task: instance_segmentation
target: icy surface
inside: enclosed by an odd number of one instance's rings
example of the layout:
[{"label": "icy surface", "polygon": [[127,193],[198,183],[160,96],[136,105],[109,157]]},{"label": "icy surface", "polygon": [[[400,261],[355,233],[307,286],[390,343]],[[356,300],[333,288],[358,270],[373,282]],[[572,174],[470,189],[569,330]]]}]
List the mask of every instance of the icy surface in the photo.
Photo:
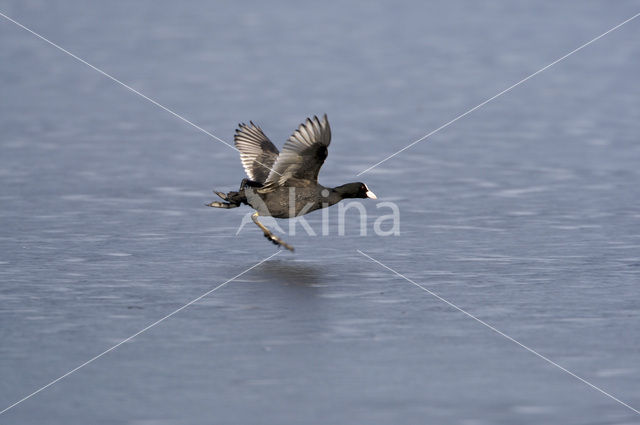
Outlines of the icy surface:
[{"label": "icy surface", "polygon": [[[284,236],[298,251],[285,252],[0,416],[2,424],[466,424],[637,424],[638,415],[355,252],[358,248],[634,407],[640,409],[640,102],[638,94],[640,20],[634,21],[359,178],[359,172],[638,12],[637,2],[422,2],[345,5],[341,2],[281,3],[0,1],[0,10],[230,143],[237,122],[256,121],[279,147],[306,115],[329,113],[334,139],[320,178],[328,186],[362,180],[384,201],[395,201],[401,208],[401,237],[373,235],[373,220],[389,211],[368,200],[368,235],[362,238],[354,216],[344,237],[333,222],[328,236]],[[210,189],[235,190],[243,176],[237,153],[0,17],[0,410],[272,254],[274,249],[251,223],[235,236],[247,209],[215,210],[202,205],[214,199]],[[317,233],[321,233],[319,210],[307,217]]]}]

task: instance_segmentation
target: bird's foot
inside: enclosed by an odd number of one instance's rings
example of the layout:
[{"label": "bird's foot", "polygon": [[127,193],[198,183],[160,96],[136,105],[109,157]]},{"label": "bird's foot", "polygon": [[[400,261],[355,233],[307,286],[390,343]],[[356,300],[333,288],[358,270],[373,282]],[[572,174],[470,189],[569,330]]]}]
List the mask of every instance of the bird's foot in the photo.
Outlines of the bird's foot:
[{"label": "bird's foot", "polygon": [[226,201],[228,200],[227,196],[228,195],[222,192],[216,191],[215,190],[212,192],[222,199]]},{"label": "bird's foot", "polygon": [[270,233],[264,233],[265,238],[266,238],[276,245],[279,245],[291,251],[292,252],[294,252],[294,247],[288,244],[278,237]]},{"label": "bird's foot", "polygon": [[207,204],[205,204],[205,206],[217,208],[222,208],[226,209],[235,208],[239,206],[239,205],[226,202],[222,202],[214,201]]}]

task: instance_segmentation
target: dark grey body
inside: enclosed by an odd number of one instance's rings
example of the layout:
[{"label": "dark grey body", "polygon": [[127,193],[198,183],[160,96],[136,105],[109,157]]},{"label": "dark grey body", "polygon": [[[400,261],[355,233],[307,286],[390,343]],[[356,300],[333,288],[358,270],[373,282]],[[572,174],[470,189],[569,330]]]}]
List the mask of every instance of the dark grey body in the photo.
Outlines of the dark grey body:
[{"label": "dark grey body", "polygon": [[288,218],[306,214],[315,210],[333,205],[341,199],[333,189],[327,188],[319,184],[307,186],[281,186],[272,191],[262,194],[258,188],[246,187],[238,193],[244,198],[244,202],[256,210],[260,216],[271,216],[277,218]]}]

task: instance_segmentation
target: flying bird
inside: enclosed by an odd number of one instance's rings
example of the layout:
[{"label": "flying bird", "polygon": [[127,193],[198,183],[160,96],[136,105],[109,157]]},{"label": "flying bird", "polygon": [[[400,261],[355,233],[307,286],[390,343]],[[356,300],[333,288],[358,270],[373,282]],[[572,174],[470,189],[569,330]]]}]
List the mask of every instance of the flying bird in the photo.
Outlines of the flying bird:
[{"label": "flying bird", "polygon": [[258,216],[269,216],[277,218],[290,218],[333,205],[347,198],[366,198],[377,199],[376,195],[362,182],[349,183],[332,188],[325,187],[318,183],[318,174],[328,154],[328,149],[331,139],[331,131],[326,113],[320,121],[317,116],[308,119],[297,128],[285,143],[281,153],[259,127],[252,122],[248,125],[241,123],[234,134],[234,143],[240,154],[241,161],[248,178],[242,180],[239,190],[226,193],[214,191],[224,202],[214,201],[205,205],[210,207],[230,209],[245,204],[256,210],[251,219],[263,231],[265,238],[293,252],[294,248],[275,235],[258,220]]}]

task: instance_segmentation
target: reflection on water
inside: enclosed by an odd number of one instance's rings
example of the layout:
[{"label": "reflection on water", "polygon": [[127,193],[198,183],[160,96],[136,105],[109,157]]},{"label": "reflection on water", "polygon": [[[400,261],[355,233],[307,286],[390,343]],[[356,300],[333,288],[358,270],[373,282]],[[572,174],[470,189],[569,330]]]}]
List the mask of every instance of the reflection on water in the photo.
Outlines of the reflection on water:
[{"label": "reflection on water", "polygon": [[323,274],[321,266],[315,265],[309,265],[298,262],[293,262],[289,260],[276,259],[276,260],[266,263],[260,268],[260,274],[263,276],[286,285],[314,287],[318,285],[321,281]]}]

